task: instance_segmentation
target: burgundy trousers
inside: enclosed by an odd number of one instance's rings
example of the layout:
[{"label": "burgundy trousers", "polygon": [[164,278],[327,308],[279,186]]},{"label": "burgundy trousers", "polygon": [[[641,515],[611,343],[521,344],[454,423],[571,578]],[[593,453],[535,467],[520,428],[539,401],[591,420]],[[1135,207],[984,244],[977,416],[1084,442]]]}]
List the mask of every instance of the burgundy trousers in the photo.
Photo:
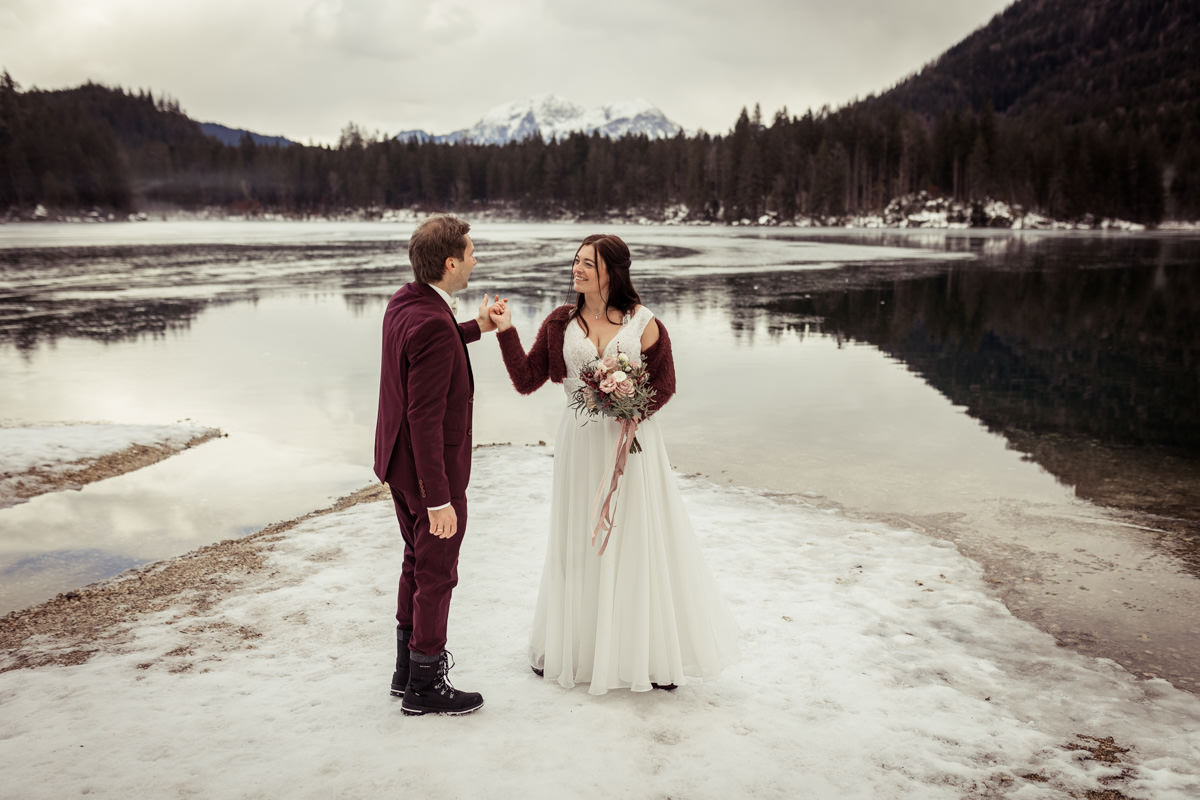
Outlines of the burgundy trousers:
[{"label": "burgundy trousers", "polygon": [[451,504],[457,514],[457,533],[449,539],[435,538],[430,531],[428,514],[420,504],[410,504],[401,492],[391,487],[391,493],[405,546],[401,576],[399,580],[396,617],[399,627],[413,630],[408,649],[425,655],[436,656],[444,650],[447,639],[447,624],[452,592],[458,581],[458,557],[467,522],[466,498],[452,500]]}]

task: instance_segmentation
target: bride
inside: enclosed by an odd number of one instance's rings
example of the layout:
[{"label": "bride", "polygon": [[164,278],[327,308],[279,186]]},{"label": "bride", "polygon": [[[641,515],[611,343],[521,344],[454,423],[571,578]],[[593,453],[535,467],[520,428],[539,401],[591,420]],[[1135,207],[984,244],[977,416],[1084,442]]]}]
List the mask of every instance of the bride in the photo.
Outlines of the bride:
[{"label": "bride", "polygon": [[[590,694],[604,694],[610,689],[673,689],[692,678],[711,679],[736,657],[737,630],[708,571],[676,485],[655,414],[675,392],[674,369],[667,330],[641,302],[630,278],[631,252],[617,235],[589,235],[577,250],[572,268],[576,303],[555,308],[543,322],[529,354],[524,351],[507,307],[493,315],[506,368],[517,391],[529,395],[548,380],[563,384],[567,399],[556,439],[549,540],[528,652],[534,672],[567,688],[587,682]],[[619,352],[644,362],[656,393],[636,433],[643,450],[629,455],[616,501],[611,538],[603,552],[593,542],[593,504],[599,488],[608,485],[621,425],[609,417],[580,418],[569,408],[584,363]]]}]

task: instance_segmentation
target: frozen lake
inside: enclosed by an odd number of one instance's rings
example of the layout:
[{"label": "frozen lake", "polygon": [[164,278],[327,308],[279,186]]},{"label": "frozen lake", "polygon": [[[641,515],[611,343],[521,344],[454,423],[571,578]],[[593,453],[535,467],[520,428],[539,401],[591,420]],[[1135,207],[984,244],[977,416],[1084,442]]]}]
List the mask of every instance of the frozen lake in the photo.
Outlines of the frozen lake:
[{"label": "frozen lake", "polygon": [[[1200,494],[1200,335],[1193,321],[1200,304],[1200,237],[947,231],[856,231],[605,226],[631,243],[638,290],[673,334],[680,392],[660,417],[678,470],[843,509],[850,514],[897,523],[949,541],[984,564],[996,591],[1014,611],[1084,652],[1115,658],[1136,672],[1165,676],[1184,689],[1200,690],[1200,587],[1196,540]],[[388,296],[410,278],[404,248],[409,226],[374,223],[202,223],[0,226],[0,423],[12,425],[59,421],[169,423],[184,420],[221,428],[228,436],[129,475],[0,510],[0,613],[126,569],[302,514],[369,482],[378,369],[379,323]],[[508,296],[527,347],[543,314],[568,297],[570,257],[591,225],[483,224],[473,230],[479,262],[462,306],[465,317],[484,292]],[[563,401],[558,385],[522,399],[508,385],[493,339],[471,349],[477,388],[475,442],[550,442]]]}]

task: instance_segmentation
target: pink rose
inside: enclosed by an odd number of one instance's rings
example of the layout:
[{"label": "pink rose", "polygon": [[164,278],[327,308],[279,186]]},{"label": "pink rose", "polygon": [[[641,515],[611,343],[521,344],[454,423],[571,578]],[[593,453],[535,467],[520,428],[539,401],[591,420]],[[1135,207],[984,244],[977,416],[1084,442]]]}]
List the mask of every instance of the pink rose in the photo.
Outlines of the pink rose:
[{"label": "pink rose", "polygon": [[602,392],[609,394],[613,392],[617,387],[618,383],[610,377],[606,377],[600,382],[599,387]]},{"label": "pink rose", "polygon": [[634,384],[632,379],[626,379],[617,385],[616,390],[618,394],[625,397],[631,397],[634,393]]},{"label": "pink rose", "polygon": [[613,356],[609,355],[602,358],[602,363],[606,371],[611,371],[616,369],[618,365],[617,359]]},{"label": "pink rose", "polygon": [[631,359],[628,364],[627,371],[632,371],[637,370],[640,366],[640,362],[635,359]]},{"label": "pink rose", "polygon": [[603,380],[606,376],[606,371],[602,368],[596,368],[592,374],[593,380],[599,382]]}]

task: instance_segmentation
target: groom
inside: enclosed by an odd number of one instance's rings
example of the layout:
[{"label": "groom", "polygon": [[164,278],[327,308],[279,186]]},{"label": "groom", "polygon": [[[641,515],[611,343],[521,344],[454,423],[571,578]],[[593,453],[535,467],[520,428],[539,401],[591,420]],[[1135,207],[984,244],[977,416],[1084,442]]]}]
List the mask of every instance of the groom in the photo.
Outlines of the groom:
[{"label": "groom", "polygon": [[460,324],[456,322],[454,292],[465,288],[476,261],[467,223],[451,216],[437,216],[424,221],[409,239],[409,259],[416,279],[392,295],[385,313],[374,469],[377,476],[389,485],[404,542],[404,554],[397,601],[397,659],[390,694],[403,697],[402,711],[407,715],[472,713],[483,705],[481,694],[456,690],[446,676],[451,663],[445,649],[451,593],[456,585],[459,550],[467,522],[466,490],[471,471],[473,379],[466,345],[479,339],[482,331],[495,330],[485,294],[476,319]]}]

